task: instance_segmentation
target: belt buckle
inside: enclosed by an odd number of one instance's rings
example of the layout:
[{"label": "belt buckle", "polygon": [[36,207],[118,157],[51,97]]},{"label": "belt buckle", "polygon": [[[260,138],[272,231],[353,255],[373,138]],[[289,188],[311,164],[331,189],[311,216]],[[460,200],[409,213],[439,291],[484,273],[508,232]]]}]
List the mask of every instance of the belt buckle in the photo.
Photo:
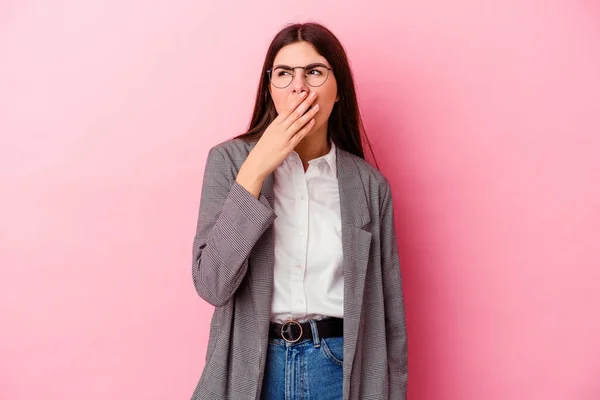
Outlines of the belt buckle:
[{"label": "belt buckle", "polygon": [[300,340],[302,336],[303,331],[302,327],[298,321],[292,320],[288,320],[282,325],[281,330],[281,335],[284,340],[289,343],[294,343]]}]

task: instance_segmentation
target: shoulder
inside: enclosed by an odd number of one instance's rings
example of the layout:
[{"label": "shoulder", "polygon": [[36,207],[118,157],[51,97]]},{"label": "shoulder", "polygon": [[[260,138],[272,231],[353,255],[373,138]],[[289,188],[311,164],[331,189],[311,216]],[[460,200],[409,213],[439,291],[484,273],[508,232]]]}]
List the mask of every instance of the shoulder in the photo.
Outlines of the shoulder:
[{"label": "shoulder", "polygon": [[215,145],[209,150],[209,154],[212,153],[217,153],[222,156],[226,158],[237,158],[241,156],[246,157],[250,151],[254,144],[255,143],[238,138],[234,138],[219,143]]},{"label": "shoulder", "polygon": [[210,148],[208,155],[208,159],[207,164],[211,164],[215,162],[227,164],[237,169],[243,164],[255,143],[238,138],[234,138],[219,143]]},{"label": "shoulder", "polygon": [[370,188],[371,192],[375,191],[378,194],[383,195],[387,195],[387,193],[390,189],[390,185],[388,180],[385,175],[374,166],[364,159],[340,149],[339,151],[344,153],[342,156],[351,161],[356,167],[365,188]]}]

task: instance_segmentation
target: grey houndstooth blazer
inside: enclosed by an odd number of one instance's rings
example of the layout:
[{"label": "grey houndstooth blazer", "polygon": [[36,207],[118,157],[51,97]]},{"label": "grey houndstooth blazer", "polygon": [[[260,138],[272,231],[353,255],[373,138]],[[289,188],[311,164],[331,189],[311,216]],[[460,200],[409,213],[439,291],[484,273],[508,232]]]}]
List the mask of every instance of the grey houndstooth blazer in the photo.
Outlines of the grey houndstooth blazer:
[{"label": "grey houndstooth blazer", "polygon": [[[265,366],[273,283],[274,243],[272,223],[276,217],[273,208],[273,173],[265,180],[258,200],[235,181],[237,173],[256,142],[233,139],[213,147],[209,152],[204,175],[197,230],[193,246],[193,281],[199,296],[216,307],[211,321],[205,367],[191,399],[206,400],[259,400]],[[337,165],[342,225],[344,284],[344,338],[343,383],[344,400],[388,399],[401,400],[406,399],[407,381],[407,345],[402,288],[394,224],[392,198],[388,181],[369,163],[337,147]]]}]

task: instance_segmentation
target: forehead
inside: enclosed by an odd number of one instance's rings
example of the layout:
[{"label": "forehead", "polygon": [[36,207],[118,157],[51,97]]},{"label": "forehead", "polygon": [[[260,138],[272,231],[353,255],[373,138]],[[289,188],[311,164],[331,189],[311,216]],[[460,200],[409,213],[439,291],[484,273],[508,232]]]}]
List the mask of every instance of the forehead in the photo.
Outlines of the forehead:
[{"label": "forehead", "polygon": [[279,50],[274,60],[274,65],[303,66],[313,63],[323,63],[328,65],[327,59],[318,53],[312,44],[305,42],[296,42],[288,45]]}]

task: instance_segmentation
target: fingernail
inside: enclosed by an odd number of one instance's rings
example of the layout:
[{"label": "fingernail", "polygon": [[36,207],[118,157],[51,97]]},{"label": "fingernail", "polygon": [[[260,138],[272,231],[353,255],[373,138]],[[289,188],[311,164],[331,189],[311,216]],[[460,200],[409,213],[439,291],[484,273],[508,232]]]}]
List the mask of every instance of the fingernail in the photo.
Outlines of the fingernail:
[{"label": "fingernail", "polygon": [[312,107],[316,112],[317,109],[318,111],[320,107],[319,104],[316,104],[316,105]]},{"label": "fingernail", "polygon": [[311,92],[311,98],[315,98],[317,95],[317,93],[315,92]]},{"label": "fingernail", "polygon": [[306,97],[307,93],[303,91],[302,93],[301,91],[300,97],[302,98]]}]

